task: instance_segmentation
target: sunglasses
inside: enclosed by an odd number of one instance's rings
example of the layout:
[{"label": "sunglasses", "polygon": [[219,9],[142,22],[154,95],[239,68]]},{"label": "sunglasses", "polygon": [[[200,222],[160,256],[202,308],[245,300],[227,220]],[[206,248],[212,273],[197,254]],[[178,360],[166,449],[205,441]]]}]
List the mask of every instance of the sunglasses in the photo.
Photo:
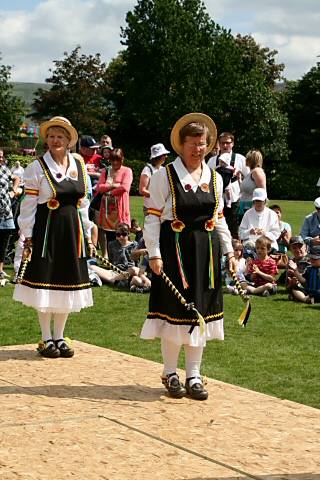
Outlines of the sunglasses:
[{"label": "sunglasses", "polygon": [[122,232],[123,233],[117,232],[116,235],[118,237],[124,237],[128,236],[128,233]]}]

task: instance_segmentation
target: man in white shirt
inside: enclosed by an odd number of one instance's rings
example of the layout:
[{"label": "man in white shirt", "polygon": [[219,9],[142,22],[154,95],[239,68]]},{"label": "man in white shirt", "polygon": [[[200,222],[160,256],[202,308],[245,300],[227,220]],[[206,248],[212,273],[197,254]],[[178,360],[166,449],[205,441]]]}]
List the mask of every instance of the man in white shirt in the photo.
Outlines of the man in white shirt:
[{"label": "man in white shirt", "polygon": [[[219,156],[225,153],[231,154],[231,165],[236,171],[240,172],[243,178],[251,171],[246,165],[246,160],[243,155],[233,152],[234,142],[234,137],[232,133],[228,132],[222,132],[219,136],[219,143],[220,151],[219,155],[212,157],[208,160],[208,166],[214,170],[219,164]],[[233,201],[230,207],[224,207],[224,215],[231,234],[232,238],[239,239],[238,230],[239,227],[237,213],[240,196],[240,187],[237,177],[231,184]]]}]

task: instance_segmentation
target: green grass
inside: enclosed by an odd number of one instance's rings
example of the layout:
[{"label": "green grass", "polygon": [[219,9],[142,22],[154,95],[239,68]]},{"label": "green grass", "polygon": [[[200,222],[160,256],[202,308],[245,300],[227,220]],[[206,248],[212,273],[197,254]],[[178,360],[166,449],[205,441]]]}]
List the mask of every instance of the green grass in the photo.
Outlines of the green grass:
[{"label": "green grass", "polygon": [[[250,320],[246,328],[241,328],[236,321],[243,307],[241,300],[237,297],[225,294],[225,342],[213,341],[208,343],[204,353],[203,366],[203,374],[216,379],[289,400],[320,408],[319,387],[318,347],[320,332],[319,312],[320,305],[308,305],[289,302],[285,290],[280,288],[279,295],[267,298],[252,297],[252,312]],[[161,363],[159,341],[141,341],[139,336],[148,306],[148,295],[135,295],[108,286],[93,289],[94,299],[94,307],[69,316],[66,334],[81,341],[152,360]],[[0,345],[35,343],[39,340],[39,329],[35,311],[12,301],[13,285],[0,289]],[[285,221],[291,223],[294,232],[298,233],[304,216],[312,210],[312,202],[278,202],[283,209]],[[132,216],[142,220],[141,198],[132,198]],[[159,364],[159,376],[162,369]]]}]

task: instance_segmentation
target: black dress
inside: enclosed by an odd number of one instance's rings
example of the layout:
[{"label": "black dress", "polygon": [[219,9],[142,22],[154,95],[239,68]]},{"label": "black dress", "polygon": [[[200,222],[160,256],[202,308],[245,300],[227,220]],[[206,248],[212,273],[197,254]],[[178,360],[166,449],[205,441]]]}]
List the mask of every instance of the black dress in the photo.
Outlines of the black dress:
[{"label": "black dress", "polygon": [[33,230],[33,251],[31,260],[26,269],[21,285],[36,289],[42,289],[72,291],[90,288],[86,256],[83,227],[78,209],[78,203],[86,191],[84,173],[81,163],[77,160],[78,180],[66,177],[63,181],[57,182],[42,157],[39,162],[53,191],[53,199],[43,204],[38,203]]},{"label": "black dress", "polygon": [[[206,323],[223,319],[223,304],[221,283],[220,248],[218,235],[215,229],[208,231],[211,221],[211,228],[218,205],[218,198],[216,180],[216,173],[212,171],[210,184],[198,186],[196,193],[190,188],[187,192],[180,182],[174,166],[171,164],[166,167],[171,192],[174,217],[186,225],[178,235],[178,241],[180,248],[183,267],[189,287],[185,289],[179,270],[177,251],[177,236],[171,225],[172,221],[165,221],[161,224],[160,237],[160,247],[164,271],[188,302],[194,302],[196,308],[204,318]],[[199,324],[195,312],[189,311],[183,306],[160,276],[153,275],[147,319],[160,319],[171,324],[195,326]],[[210,288],[209,274],[210,256],[210,249],[212,249],[214,268],[214,288]]]}]

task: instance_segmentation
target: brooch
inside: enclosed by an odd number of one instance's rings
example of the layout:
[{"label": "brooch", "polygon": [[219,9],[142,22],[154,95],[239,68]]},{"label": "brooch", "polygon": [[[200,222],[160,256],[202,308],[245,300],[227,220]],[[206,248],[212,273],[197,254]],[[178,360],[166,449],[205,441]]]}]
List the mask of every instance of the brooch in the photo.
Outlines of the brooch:
[{"label": "brooch", "polygon": [[189,184],[187,184],[183,187],[185,188],[185,192],[186,190],[187,192],[191,190],[192,188],[193,187]]},{"label": "brooch", "polygon": [[60,205],[59,201],[53,198],[51,199],[47,202],[47,207],[51,210],[56,210]]},{"label": "brooch", "polygon": [[200,188],[203,192],[208,193],[209,193],[209,185],[205,183],[204,183],[200,185]]},{"label": "brooch", "polygon": [[77,177],[77,172],[73,170],[71,172],[70,170],[69,176],[74,179],[75,178]]},{"label": "brooch", "polygon": [[62,174],[61,173],[57,173],[56,176],[58,179],[62,178]]}]

